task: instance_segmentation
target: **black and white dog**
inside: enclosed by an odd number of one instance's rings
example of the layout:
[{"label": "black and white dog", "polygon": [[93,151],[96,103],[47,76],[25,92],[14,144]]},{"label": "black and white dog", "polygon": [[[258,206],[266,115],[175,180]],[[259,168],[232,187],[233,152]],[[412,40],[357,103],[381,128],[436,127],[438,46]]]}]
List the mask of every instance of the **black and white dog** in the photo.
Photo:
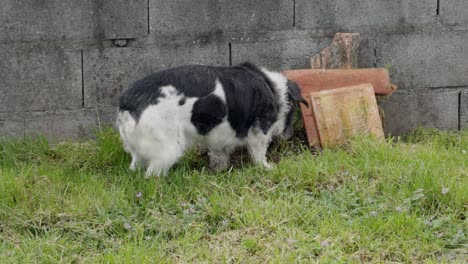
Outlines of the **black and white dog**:
[{"label": "black and white dog", "polygon": [[132,155],[131,170],[140,164],[145,164],[147,168],[146,175],[164,175],[186,150],[196,143],[209,148],[210,167],[218,170],[227,169],[230,154],[237,146],[246,146],[253,160],[267,168],[272,168],[265,158],[267,148],[273,136],[281,136],[287,139],[292,136],[293,111],[298,101],[307,105],[306,100],[301,97],[299,87],[282,74],[258,68],[250,63],[246,63],[233,67],[217,67],[196,65],[179,67],[158,72],[137,81],[121,94],[117,123],[125,150]]}]

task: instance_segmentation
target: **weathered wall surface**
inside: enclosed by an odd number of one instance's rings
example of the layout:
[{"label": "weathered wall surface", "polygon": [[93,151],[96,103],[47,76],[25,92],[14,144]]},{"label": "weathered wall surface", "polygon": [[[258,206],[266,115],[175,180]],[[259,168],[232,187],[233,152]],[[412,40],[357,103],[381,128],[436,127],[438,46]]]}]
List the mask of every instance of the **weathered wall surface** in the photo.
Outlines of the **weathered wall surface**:
[{"label": "weathered wall surface", "polygon": [[191,63],[217,65],[230,65],[248,60],[276,70],[308,68],[310,57],[328,45],[336,32],[360,32],[362,38],[359,61],[360,67],[388,67],[392,75],[392,81],[399,86],[399,91],[381,104],[386,112],[385,126],[388,133],[401,134],[419,125],[453,130],[468,127],[468,0],[367,0],[359,1],[337,0],[235,0],[174,0],[170,1],[154,0],[21,0],[2,0],[0,7],[0,135],[22,136],[37,132],[52,138],[76,138],[87,135],[102,124],[113,122],[119,93],[131,82],[155,70]]}]

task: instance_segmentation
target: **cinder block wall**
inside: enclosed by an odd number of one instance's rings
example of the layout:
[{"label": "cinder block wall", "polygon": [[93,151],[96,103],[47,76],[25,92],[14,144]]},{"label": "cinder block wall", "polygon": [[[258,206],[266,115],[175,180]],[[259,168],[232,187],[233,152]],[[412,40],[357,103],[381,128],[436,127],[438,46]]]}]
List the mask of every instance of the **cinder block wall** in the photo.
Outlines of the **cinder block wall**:
[{"label": "cinder block wall", "polygon": [[275,70],[308,68],[310,56],[328,45],[336,32],[361,32],[360,67],[386,67],[390,69],[393,82],[399,86],[399,91],[383,103],[386,114],[385,125],[388,133],[400,134],[420,125],[452,130],[468,127],[468,0],[364,0],[360,1],[338,0],[196,0],[46,0],[1,0],[0,8],[0,135],[22,136],[36,132],[43,133],[51,139],[76,138],[88,135],[100,125],[113,122],[119,93],[131,82],[153,71],[169,67],[191,63],[217,65],[230,65],[249,60]]}]

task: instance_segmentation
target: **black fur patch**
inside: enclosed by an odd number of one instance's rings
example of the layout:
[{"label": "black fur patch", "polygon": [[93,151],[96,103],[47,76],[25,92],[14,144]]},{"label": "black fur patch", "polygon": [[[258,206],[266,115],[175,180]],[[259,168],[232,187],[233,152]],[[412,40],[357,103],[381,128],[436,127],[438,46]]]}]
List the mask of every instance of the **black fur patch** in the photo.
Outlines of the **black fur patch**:
[{"label": "black fur patch", "polygon": [[186,99],[184,96],[183,98],[179,100],[178,104],[180,105],[184,105],[186,101]]},{"label": "black fur patch", "polygon": [[266,133],[277,118],[279,109],[278,100],[275,94],[272,82],[268,78],[260,69],[249,63],[243,64],[229,68],[224,68],[222,74],[220,74],[219,79],[224,88],[226,96],[226,101],[228,108],[228,120],[231,126],[236,132],[236,136],[242,138],[247,136],[249,129],[257,124],[261,130]]},{"label": "black fur patch", "polygon": [[302,97],[301,92],[299,87],[296,83],[289,80],[288,80],[287,84],[288,88],[288,93],[289,99],[290,101],[302,103],[308,107],[309,105],[307,101]]},{"label": "black fur patch", "polygon": [[198,133],[205,135],[211,131],[214,127],[220,124],[227,113],[225,104],[223,102],[218,96],[211,94],[196,101],[193,106],[192,113],[191,121],[197,129]]}]

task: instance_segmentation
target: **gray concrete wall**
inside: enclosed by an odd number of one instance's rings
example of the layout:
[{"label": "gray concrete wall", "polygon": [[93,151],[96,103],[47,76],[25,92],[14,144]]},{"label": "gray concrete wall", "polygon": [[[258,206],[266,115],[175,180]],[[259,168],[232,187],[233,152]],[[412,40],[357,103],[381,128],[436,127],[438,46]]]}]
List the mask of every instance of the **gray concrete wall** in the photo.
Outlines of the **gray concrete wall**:
[{"label": "gray concrete wall", "polygon": [[468,0],[365,0],[359,1],[337,0],[236,0],[173,0],[169,1],[155,0],[2,0],[0,6],[0,135],[24,136],[33,133],[42,133],[51,139],[77,138],[88,135],[101,125],[113,122],[119,93],[131,82],[155,70],[191,63],[218,65],[230,65],[248,60],[276,70],[308,68],[310,57],[328,45],[336,32],[360,32],[362,40],[359,61],[360,67],[386,67],[390,69],[392,81],[399,86],[399,91],[381,104],[386,111],[385,130],[395,135],[404,133],[420,125],[452,130],[468,127]]}]

